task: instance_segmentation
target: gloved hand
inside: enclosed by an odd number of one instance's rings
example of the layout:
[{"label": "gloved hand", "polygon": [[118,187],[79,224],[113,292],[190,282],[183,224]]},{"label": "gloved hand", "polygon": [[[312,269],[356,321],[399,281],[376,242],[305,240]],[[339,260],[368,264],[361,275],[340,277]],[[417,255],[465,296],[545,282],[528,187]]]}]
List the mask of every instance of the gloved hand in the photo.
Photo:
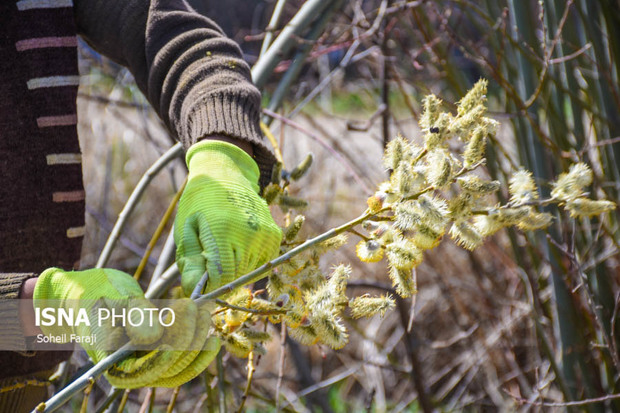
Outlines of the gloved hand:
[{"label": "gloved hand", "polygon": [[183,294],[189,296],[206,270],[209,278],[201,293],[208,292],[228,283],[269,261],[278,251],[282,235],[281,231],[274,221],[266,203],[258,194],[259,169],[249,155],[235,145],[223,141],[207,140],[196,143],[188,149],[186,160],[189,170],[188,183],[180,200],[175,225],[174,236],[177,247],[176,260],[182,275]]},{"label": "gloved hand", "polygon": [[[145,297],[139,285],[129,274],[112,269],[92,269],[83,271],[67,272],[57,268],[49,268],[40,275],[35,286],[33,297],[35,310],[39,308],[73,309],[74,314],[84,307],[91,318],[90,325],[84,323],[74,326],[63,325],[41,326],[42,331],[46,334],[58,335],[66,333],[68,339],[72,333],[83,338],[94,333],[98,337],[95,343],[81,343],[95,364],[111,353],[113,344],[128,340],[137,345],[148,345],[156,350],[137,352],[111,368],[105,375],[113,386],[120,388],[133,388],[149,386],[166,387],[176,387],[197,376],[207,367],[218,353],[220,346],[219,338],[209,335],[211,321],[209,305],[199,308],[189,299],[176,300],[170,306],[175,314],[175,321],[168,327],[163,327],[158,322],[151,325],[144,323],[135,327],[127,321],[123,327],[113,327],[109,321],[101,326],[95,318],[95,310],[102,307],[148,308],[154,307]],[[172,349],[192,349],[190,352]],[[169,318],[165,324],[171,324]],[[140,323],[135,319],[133,324]]]}]

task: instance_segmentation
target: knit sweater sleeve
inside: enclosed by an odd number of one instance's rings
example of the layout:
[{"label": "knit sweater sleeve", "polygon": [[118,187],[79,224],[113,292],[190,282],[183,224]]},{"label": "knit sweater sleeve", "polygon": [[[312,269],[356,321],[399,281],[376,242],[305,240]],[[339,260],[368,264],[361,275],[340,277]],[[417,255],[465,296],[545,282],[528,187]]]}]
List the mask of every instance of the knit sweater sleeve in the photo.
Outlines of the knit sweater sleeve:
[{"label": "knit sweater sleeve", "polygon": [[23,282],[29,278],[35,277],[37,274],[25,273],[0,273],[0,300],[13,299],[9,301],[3,301],[0,305],[0,317],[2,321],[3,332],[0,336],[0,348],[20,351],[26,348],[19,315],[19,301],[14,299],[18,298]]},{"label": "knit sweater sleeve", "polygon": [[260,93],[252,83],[249,66],[241,57],[241,52],[237,44],[225,36],[216,23],[194,11],[184,0],[73,0],[78,31],[86,41],[98,51],[128,68],[134,76],[138,86],[174,135],[181,141],[186,149],[202,137],[213,135],[222,135],[247,141],[254,145],[254,157],[261,171],[261,184],[269,177],[275,158],[263,141],[259,126],[260,110]]}]

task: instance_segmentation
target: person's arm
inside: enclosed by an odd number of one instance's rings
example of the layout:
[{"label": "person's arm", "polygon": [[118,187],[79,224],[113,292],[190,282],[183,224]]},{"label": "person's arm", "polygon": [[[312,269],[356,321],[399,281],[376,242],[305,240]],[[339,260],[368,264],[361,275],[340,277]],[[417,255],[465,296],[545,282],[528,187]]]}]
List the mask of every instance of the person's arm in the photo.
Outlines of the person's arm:
[{"label": "person's arm", "polygon": [[213,21],[196,13],[183,0],[106,0],[74,0],[74,9],[79,33],[98,51],[130,69],[138,85],[160,116],[187,149],[201,139],[223,139],[235,144],[250,153],[259,166],[262,185],[268,180],[275,157],[263,143],[259,125],[260,111],[260,93],[251,82],[249,66],[243,61],[238,45],[226,37]]},{"label": "person's arm", "polygon": [[95,49],[130,69],[138,85],[155,109],[187,150],[186,160],[189,172],[187,184],[180,199],[174,227],[177,247],[177,263],[182,275],[183,290],[188,296],[207,269],[210,278],[203,292],[227,283],[263,264],[278,252],[281,238],[281,230],[273,220],[266,202],[258,196],[260,188],[268,183],[275,157],[262,142],[260,127],[260,93],[252,83],[249,66],[242,60],[238,45],[226,37],[213,21],[195,12],[183,0],[75,0],[75,13],[79,31]]},{"label": "person's arm", "polygon": [[[26,337],[31,336],[35,336],[42,333],[39,327],[35,325],[35,314],[33,306],[27,301],[23,301],[23,305],[20,306],[19,313],[19,318],[22,328],[23,335]],[[28,278],[22,283],[19,295],[19,299],[32,300],[35,286],[38,278]]]},{"label": "person's arm", "polygon": [[0,300],[11,300],[12,302],[3,302],[0,306],[0,317],[2,317],[3,334],[0,340],[0,347],[20,349],[25,348],[25,344],[24,337],[41,333],[34,325],[34,310],[30,302],[25,300],[14,300],[18,298],[23,299],[32,299],[32,291],[36,282],[36,274],[28,273],[0,273]]}]

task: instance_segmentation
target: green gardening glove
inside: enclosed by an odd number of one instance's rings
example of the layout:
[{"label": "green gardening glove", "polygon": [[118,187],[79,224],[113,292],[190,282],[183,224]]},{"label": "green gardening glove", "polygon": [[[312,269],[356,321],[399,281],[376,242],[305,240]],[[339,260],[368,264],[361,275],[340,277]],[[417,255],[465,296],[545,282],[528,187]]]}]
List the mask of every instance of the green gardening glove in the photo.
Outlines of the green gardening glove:
[{"label": "green gardening glove", "polygon": [[211,317],[211,305],[198,307],[189,299],[174,300],[170,305],[175,314],[175,320],[167,319],[165,327],[158,323],[128,322],[129,316],[122,327],[112,326],[110,319],[101,324],[97,316],[100,308],[123,310],[155,308],[145,297],[141,288],[135,279],[128,274],[112,269],[94,269],[82,271],[67,272],[57,268],[49,268],[39,276],[33,294],[34,308],[42,312],[45,308],[54,308],[58,315],[61,309],[77,314],[83,308],[89,316],[90,322],[72,326],[61,325],[57,322],[50,326],[40,325],[46,335],[59,336],[65,334],[68,339],[72,334],[81,337],[96,336],[96,342],[80,343],[95,364],[129,340],[135,345],[142,346],[153,350],[137,352],[110,368],[106,375],[109,382],[117,388],[134,388],[147,386],[162,387],[176,387],[199,375],[210,363],[219,351],[220,343],[218,338],[210,335]]},{"label": "green gardening glove", "polygon": [[182,275],[183,294],[189,296],[206,270],[209,278],[201,293],[208,292],[228,283],[269,261],[278,251],[282,235],[281,231],[274,221],[266,203],[258,194],[259,169],[250,156],[237,146],[223,141],[207,140],[196,143],[188,149],[186,160],[189,170],[188,183],[180,200],[175,225],[174,236],[177,247],[176,260]]}]

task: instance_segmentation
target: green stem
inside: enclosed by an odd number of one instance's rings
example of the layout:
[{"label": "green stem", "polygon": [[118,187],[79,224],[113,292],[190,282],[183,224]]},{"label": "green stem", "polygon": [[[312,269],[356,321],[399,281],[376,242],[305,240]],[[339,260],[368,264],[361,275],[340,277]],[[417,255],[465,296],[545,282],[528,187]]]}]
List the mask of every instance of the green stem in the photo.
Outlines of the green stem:
[{"label": "green stem", "polygon": [[336,228],[331,229],[318,236],[307,241],[275,259],[259,267],[253,271],[241,277],[230,283],[201,296],[196,302],[199,304],[205,301],[217,298],[232,291],[241,286],[255,282],[267,276],[265,273],[277,266],[289,260],[300,253],[317,244],[341,234],[375,215],[375,214],[366,211],[364,214]]},{"label": "green stem", "polygon": [[[238,311],[245,312],[252,314],[264,316],[278,314],[284,314],[288,311],[284,310],[270,310],[264,311],[237,306],[220,299],[215,299],[215,302],[222,307],[223,307]],[[219,312],[221,311],[216,311]]]}]

